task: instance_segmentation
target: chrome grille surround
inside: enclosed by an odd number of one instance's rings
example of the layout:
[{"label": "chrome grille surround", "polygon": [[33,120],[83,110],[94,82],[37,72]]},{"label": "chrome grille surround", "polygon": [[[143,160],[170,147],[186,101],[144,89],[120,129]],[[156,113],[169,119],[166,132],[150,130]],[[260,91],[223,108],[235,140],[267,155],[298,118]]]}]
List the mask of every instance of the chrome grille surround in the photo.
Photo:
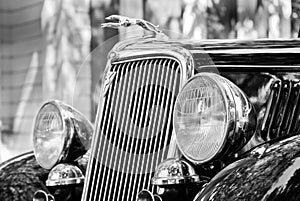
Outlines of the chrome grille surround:
[{"label": "chrome grille surround", "polygon": [[[173,105],[180,88],[193,73],[193,63],[190,55],[176,52],[171,52],[167,56],[165,50],[158,54],[166,56],[154,56],[150,53],[148,57],[124,59],[113,63],[106,68],[106,75],[111,75],[118,71],[115,75],[111,76],[112,81],[106,83],[102,90],[103,98],[100,102],[96,120],[97,124],[92,147],[92,153],[90,158],[82,200],[135,200],[138,192],[144,188],[154,190],[150,184],[150,180],[156,167],[167,155],[174,154],[175,145],[172,133],[172,115]],[[141,131],[138,127],[126,124],[130,118],[143,129],[148,120],[151,129]],[[149,104],[149,99],[153,106],[158,106],[155,102],[163,101],[164,110],[158,107],[152,109]],[[163,122],[166,122],[166,126],[160,136],[155,134],[159,128],[165,127]],[[130,93],[125,100],[123,99],[126,95],[122,89],[126,88]],[[114,152],[113,146],[122,151],[119,154]],[[104,129],[109,130],[109,134],[105,133],[97,134]],[[120,122],[118,126],[111,126],[115,121]],[[128,135],[117,130],[119,126]],[[108,115],[109,110],[115,115]],[[142,139],[135,140],[138,135]],[[135,114],[128,119],[129,114]],[[147,117],[143,112],[149,113]],[[115,85],[120,82],[125,84]],[[136,84],[143,86],[138,88]],[[153,133],[156,135],[149,138]],[[142,134],[147,133],[146,137]],[[127,155],[128,151],[132,154]],[[120,103],[121,107],[116,104]],[[106,168],[107,164],[110,168]],[[113,143],[106,143],[110,141]]]}]

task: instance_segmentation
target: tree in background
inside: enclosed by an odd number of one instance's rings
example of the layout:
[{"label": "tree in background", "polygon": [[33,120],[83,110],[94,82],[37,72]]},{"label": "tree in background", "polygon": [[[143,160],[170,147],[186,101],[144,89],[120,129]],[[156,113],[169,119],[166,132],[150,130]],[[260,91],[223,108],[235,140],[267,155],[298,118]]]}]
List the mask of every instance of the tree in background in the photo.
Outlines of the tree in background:
[{"label": "tree in background", "polygon": [[90,96],[91,80],[90,61],[85,61],[90,51],[90,19],[88,14],[89,6],[88,1],[83,1],[79,0],[75,1],[69,0],[60,0],[56,1],[50,0],[45,0],[41,18],[42,22],[42,26],[45,38],[45,58],[44,65],[43,96],[45,100],[54,99],[58,99],[72,105],[88,117],[91,117],[90,108]]},{"label": "tree in background", "polygon": [[90,47],[91,51],[90,57],[91,61],[91,89],[92,95],[91,99],[92,106],[91,104],[92,121],[94,121],[96,114],[97,106],[100,94],[101,83],[103,82],[103,73],[106,65],[108,52],[112,47],[115,43],[106,43],[104,42],[113,37],[118,37],[119,31],[114,29],[101,29],[101,24],[105,22],[105,18],[109,16],[109,15],[118,14],[120,8],[120,4],[119,0],[104,0],[100,1],[96,0],[90,0],[90,8],[89,15],[90,13],[91,31],[92,34],[91,39],[91,43]]},{"label": "tree in background", "polygon": [[291,25],[292,33],[292,37],[296,37],[298,36],[299,38],[300,34],[299,36],[300,27],[299,25],[300,23],[300,0],[292,0],[292,21]]}]

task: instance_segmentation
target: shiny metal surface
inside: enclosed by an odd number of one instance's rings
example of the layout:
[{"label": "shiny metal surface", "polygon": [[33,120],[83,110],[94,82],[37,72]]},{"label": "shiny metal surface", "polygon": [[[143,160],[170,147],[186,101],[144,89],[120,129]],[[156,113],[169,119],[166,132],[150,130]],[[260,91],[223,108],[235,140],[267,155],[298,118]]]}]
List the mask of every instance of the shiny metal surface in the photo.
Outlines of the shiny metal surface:
[{"label": "shiny metal surface", "polygon": [[18,156],[12,158],[0,164],[0,171],[1,171],[7,167],[5,166],[9,166],[23,162],[23,161],[32,160],[33,156],[34,158],[34,154],[31,150],[30,152],[25,153]]},{"label": "shiny metal surface", "polygon": [[97,136],[94,140],[94,146],[88,168],[83,200],[95,200],[99,199],[112,200],[118,199],[127,200],[133,200],[141,189],[153,189],[150,185],[150,180],[153,175],[155,167],[168,155],[168,148],[172,134],[171,116],[172,108],[181,85],[185,80],[182,72],[187,73],[186,67],[187,63],[182,63],[171,55],[167,56],[163,56],[145,55],[141,58],[130,57],[135,54],[129,54],[127,57],[118,61],[113,60],[112,65],[107,67],[106,72],[117,72],[110,88],[101,101],[98,113],[97,122],[98,127],[96,130]]},{"label": "shiny metal surface", "polygon": [[[112,50],[108,57],[109,59],[106,70],[106,74],[112,70],[111,64],[120,65],[126,61],[137,62],[144,60],[156,58],[170,58],[175,59],[179,62],[181,70],[181,81],[180,86],[182,87],[185,81],[205,65],[229,65],[221,68],[221,72],[231,72],[239,68],[242,72],[265,73],[269,70],[276,69],[271,72],[283,71],[290,72],[299,69],[300,64],[297,53],[299,53],[299,40],[271,40],[249,41],[205,41],[201,42],[187,41],[173,41],[165,39],[142,37],[144,38],[133,39],[121,42],[116,46]],[[97,164],[98,157],[103,155],[95,155],[95,150],[104,145],[98,141],[99,137],[95,137],[92,150],[94,155],[90,160],[88,170],[88,175],[84,190],[83,200],[96,200],[96,196],[101,196],[110,192],[110,195],[114,200],[119,198],[119,192],[114,196],[116,191],[122,190],[123,188],[116,189],[115,187],[104,186],[99,189],[99,182],[95,182],[94,174],[98,174],[99,170],[93,168],[103,164]],[[110,109],[104,108],[103,99],[101,98],[96,122],[97,124],[96,133],[99,133],[103,116],[110,121],[105,114]],[[107,98],[117,97],[124,98],[126,94],[116,92],[108,91],[106,95]],[[103,174],[110,176],[109,178],[102,178],[104,182],[110,181],[111,176],[119,175],[118,172],[113,172],[106,168]],[[127,186],[135,186],[129,183],[133,181],[124,176],[123,179]],[[129,197],[133,194],[131,189],[126,188]],[[275,68],[267,68],[258,65],[268,65]],[[172,149],[171,153],[176,153],[175,149]],[[92,199],[89,195],[94,196]],[[236,65],[239,65],[236,69]],[[127,166],[121,163],[121,165]],[[99,190],[94,190],[96,188]]]},{"label": "shiny metal surface", "polygon": [[160,197],[157,195],[152,195],[154,194],[147,190],[143,190],[139,192],[137,197],[136,201],[162,201],[161,197]]},{"label": "shiny metal surface", "polygon": [[240,160],[228,166],[213,178],[209,184],[196,196],[195,201],[216,200],[292,200],[299,200],[300,158],[299,159],[300,149],[300,136],[298,135],[273,144],[266,148],[263,146],[263,151],[258,155],[254,155]]},{"label": "shiny metal surface", "polygon": [[79,184],[84,183],[84,176],[81,170],[76,166],[70,164],[66,164],[62,163],[55,166],[50,172],[46,181],[46,185],[49,186],[61,186],[66,185]]},{"label": "shiny metal surface", "polygon": [[[182,154],[195,164],[199,164],[214,160],[219,159],[225,156],[227,157],[235,153],[239,150],[250,140],[254,133],[256,129],[256,115],[254,109],[252,105],[243,91],[239,89],[236,85],[231,82],[223,77],[213,73],[199,73],[190,79],[187,83],[191,82],[199,77],[206,77],[214,81],[219,87],[222,93],[225,102],[226,108],[226,127],[223,139],[222,145],[219,149],[216,154],[209,158],[205,160],[201,161],[196,160],[188,156],[183,150],[183,149],[179,143],[179,148],[182,152]],[[176,123],[174,118],[174,123]]]},{"label": "shiny metal surface", "polygon": [[200,180],[199,175],[197,175],[194,168],[186,160],[177,158],[170,158],[166,160],[159,164],[151,181],[153,185],[163,186],[166,185],[187,184],[198,183]]},{"label": "shiny metal surface", "polygon": [[[288,72],[280,68],[276,71],[268,72],[256,72],[244,71],[245,69],[240,65],[237,69],[228,69],[225,71],[220,71],[221,75],[229,79],[243,90],[253,105],[257,113],[257,126],[255,134],[249,143],[244,147],[244,151],[265,141],[274,139],[278,137],[288,136],[291,134],[299,132],[300,130],[298,126],[299,106],[298,107],[300,88],[299,82],[300,74],[296,71],[300,69],[300,67],[298,68],[291,67]],[[255,66],[251,66],[252,71],[260,67]],[[275,65],[272,69],[276,69]]]},{"label": "shiny metal surface", "polygon": [[64,141],[63,148],[57,161],[56,164],[60,162],[73,161],[77,159],[81,156],[87,152],[91,145],[92,136],[93,132],[93,127],[91,123],[78,111],[70,106],[62,102],[57,100],[53,100],[45,103],[41,108],[45,105],[50,104],[54,105],[59,111],[63,121],[63,129],[66,134]]},{"label": "shiny metal surface", "polygon": [[55,199],[53,195],[49,194],[48,195],[45,191],[41,190],[39,190],[35,192],[32,200],[35,201],[55,201]]},{"label": "shiny metal surface", "polygon": [[218,66],[221,65],[227,69],[235,69],[255,72],[282,71],[282,72],[299,71],[300,61],[299,62],[300,44],[300,39],[261,39],[259,40],[220,40],[194,41],[183,41],[182,44],[193,54],[195,66],[198,69],[206,65],[210,65],[203,58],[203,52],[209,55],[214,64]]},{"label": "shiny metal surface", "polygon": [[101,27],[104,28],[112,28],[117,29],[121,27],[128,27],[133,25],[137,25],[146,30],[151,32],[156,35],[163,34],[161,30],[158,27],[147,21],[142,19],[136,19],[118,15],[111,15],[111,16],[104,18],[107,20],[112,22],[109,22],[101,24]]},{"label": "shiny metal surface", "polygon": [[35,158],[33,152],[28,152],[13,158],[1,164],[0,165],[0,200],[12,200],[19,201],[28,200],[32,200],[34,193],[38,190],[42,190],[47,191],[47,190],[44,184],[44,180],[49,172],[49,171],[44,169],[37,163]]}]

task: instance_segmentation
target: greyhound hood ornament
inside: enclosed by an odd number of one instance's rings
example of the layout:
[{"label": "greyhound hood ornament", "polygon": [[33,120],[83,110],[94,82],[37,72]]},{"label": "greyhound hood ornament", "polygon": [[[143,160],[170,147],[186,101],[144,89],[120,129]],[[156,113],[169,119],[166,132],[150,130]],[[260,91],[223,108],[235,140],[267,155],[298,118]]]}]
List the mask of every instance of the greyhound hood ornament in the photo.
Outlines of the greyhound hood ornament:
[{"label": "greyhound hood ornament", "polygon": [[101,24],[101,27],[104,28],[112,28],[117,29],[120,27],[128,27],[133,25],[137,25],[141,27],[145,30],[152,32],[155,35],[164,35],[163,33],[158,27],[147,21],[142,19],[138,19],[126,17],[118,15],[112,15],[104,19],[111,21],[106,23]]}]

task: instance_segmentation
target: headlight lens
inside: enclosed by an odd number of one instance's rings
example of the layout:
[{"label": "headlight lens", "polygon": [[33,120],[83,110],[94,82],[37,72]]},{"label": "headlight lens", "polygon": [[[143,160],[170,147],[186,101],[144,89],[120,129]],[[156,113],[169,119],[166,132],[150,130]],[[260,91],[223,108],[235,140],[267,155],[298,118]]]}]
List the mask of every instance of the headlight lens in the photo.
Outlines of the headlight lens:
[{"label": "headlight lens", "polygon": [[[218,75],[210,73],[203,73],[191,79],[183,88],[176,101],[174,112],[174,125],[178,146],[184,156],[193,162],[198,163],[204,163],[213,159],[219,155],[225,148],[224,147],[231,143],[237,142],[241,142],[241,137],[245,141],[253,135],[249,133],[250,123],[253,132],[255,125],[255,118],[250,122],[248,117],[253,116],[252,106],[246,97],[233,83]],[[228,144],[228,139],[233,140]],[[239,135],[234,134],[239,133]]]},{"label": "headlight lens", "polygon": [[90,147],[93,130],[93,128],[91,124],[83,115],[73,108],[59,101],[51,101],[44,104],[39,111],[36,117],[33,134],[33,141],[35,156],[39,164],[46,169],[50,169],[59,162],[70,162],[75,160],[86,153],[86,152]]},{"label": "headlight lens", "polygon": [[64,143],[64,139],[68,134],[65,132],[63,120],[58,109],[55,105],[49,103],[43,106],[40,110],[37,116],[36,121],[34,128],[34,141],[35,155],[37,160],[39,164],[41,164],[43,168],[50,169],[58,161],[61,154],[63,150]]}]

